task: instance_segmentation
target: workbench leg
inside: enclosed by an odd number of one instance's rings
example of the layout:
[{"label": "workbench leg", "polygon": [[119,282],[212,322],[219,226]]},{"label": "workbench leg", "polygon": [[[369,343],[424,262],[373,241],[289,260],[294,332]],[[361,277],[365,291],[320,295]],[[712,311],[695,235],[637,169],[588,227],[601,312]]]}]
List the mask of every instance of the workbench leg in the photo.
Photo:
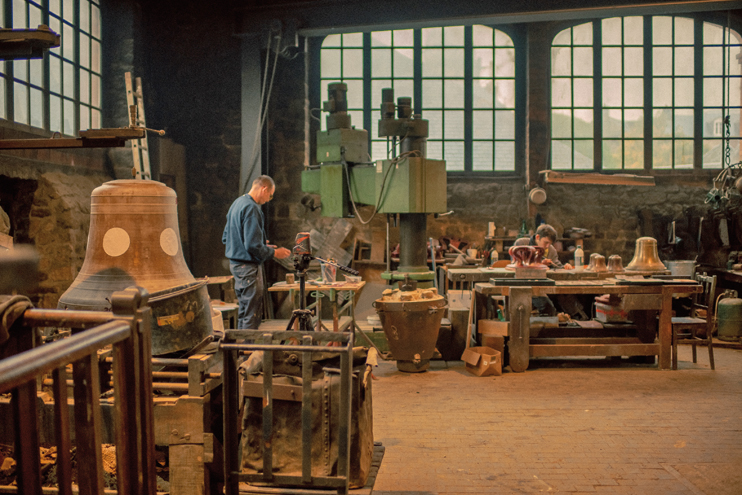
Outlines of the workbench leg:
[{"label": "workbench leg", "polygon": [[662,290],[662,308],[659,313],[658,334],[660,347],[658,361],[658,365],[659,369],[671,369],[672,321],[671,322],[672,313],[672,299],[673,287],[664,286]]},{"label": "workbench leg", "polygon": [[509,362],[511,370],[515,372],[523,372],[528,368],[530,355],[529,347],[530,333],[530,316],[532,304],[532,289],[529,287],[511,287],[509,297],[510,320],[508,349],[509,353]]}]

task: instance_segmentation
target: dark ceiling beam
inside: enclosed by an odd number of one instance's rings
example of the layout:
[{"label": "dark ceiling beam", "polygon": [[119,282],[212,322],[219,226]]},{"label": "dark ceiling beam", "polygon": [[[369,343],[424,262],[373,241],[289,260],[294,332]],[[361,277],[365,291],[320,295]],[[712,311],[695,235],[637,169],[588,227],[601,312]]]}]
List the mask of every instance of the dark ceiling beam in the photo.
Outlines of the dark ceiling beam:
[{"label": "dark ceiling beam", "polygon": [[546,21],[559,21],[633,15],[681,14],[695,12],[721,11],[739,8],[740,0],[657,0],[650,2],[631,0],[595,0],[588,2],[584,0],[495,0],[415,0],[404,2],[389,0],[328,0],[286,1],[274,0],[239,9],[237,18],[236,35],[248,35],[258,33],[267,28],[270,22],[289,20],[298,27],[298,35],[309,37],[348,32],[455,25],[487,24],[491,25]]}]

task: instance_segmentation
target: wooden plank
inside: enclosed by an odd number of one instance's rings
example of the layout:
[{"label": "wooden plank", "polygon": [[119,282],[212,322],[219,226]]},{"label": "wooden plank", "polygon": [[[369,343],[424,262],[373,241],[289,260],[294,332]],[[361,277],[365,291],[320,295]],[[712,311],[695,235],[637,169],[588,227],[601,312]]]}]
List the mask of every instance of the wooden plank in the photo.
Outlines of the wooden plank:
[{"label": "wooden plank", "polygon": [[530,357],[536,357],[580,356],[633,356],[658,355],[660,350],[659,344],[562,344],[558,345],[530,345]]},{"label": "wooden plank", "polygon": [[74,399],[76,457],[78,468],[78,482],[80,495],[103,495],[104,489],[101,443],[101,413],[99,399],[100,392],[97,354],[91,354],[73,363]]},{"label": "wooden plank", "polygon": [[539,172],[541,173],[547,183],[591,184],[600,185],[619,185],[642,186],[654,186],[655,182],[654,177],[632,175],[630,174],[610,174],[590,173],[560,172],[549,170]]},{"label": "wooden plank", "polygon": [[510,338],[508,345],[510,360],[510,367],[515,372],[520,372],[524,371],[528,368],[529,360],[529,356],[530,316],[532,304],[532,293],[529,287],[513,287],[510,291]]}]

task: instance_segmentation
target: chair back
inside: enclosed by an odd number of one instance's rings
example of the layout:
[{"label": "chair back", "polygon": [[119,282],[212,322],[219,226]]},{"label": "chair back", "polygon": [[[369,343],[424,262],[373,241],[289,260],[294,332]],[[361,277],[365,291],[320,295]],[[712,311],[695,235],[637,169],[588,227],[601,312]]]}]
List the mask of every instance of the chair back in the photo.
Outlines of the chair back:
[{"label": "chair back", "polygon": [[705,273],[702,274],[696,273],[695,278],[703,287],[703,292],[694,294],[691,311],[691,317],[705,318],[707,323],[707,332],[713,332],[715,324],[715,316],[714,312],[715,308],[714,300],[715,296],[717,279],[716,275],[710,276]]}]

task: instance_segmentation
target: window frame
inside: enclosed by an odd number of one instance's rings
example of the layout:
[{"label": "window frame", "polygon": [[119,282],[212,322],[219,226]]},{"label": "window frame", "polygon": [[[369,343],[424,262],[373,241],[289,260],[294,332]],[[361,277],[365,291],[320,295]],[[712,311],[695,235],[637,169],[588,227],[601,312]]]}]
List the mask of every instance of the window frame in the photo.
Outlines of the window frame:
[{"label": "window frame", "polygon": [[[100,0],[0,0],[1,19],[2,27],[10,29],[35,29],[39,23],[47,25],[61,38],[60,46],[45,51],[41,59],[24,59],[1,61],[0,66],[0,92],[4,101],[0,102],[4,115],[0,113],[0,119],[21,126],[67,136],[76,136],[80,130],[100,127],[102,116],[102,18]],[[87,64],[81,60],[81,42],[83,38],[87,39]],[[31,68],[35,65],[41,70],[40,81],[31,81]],[[81,95],[81,75],[87,75],[86,91]],[[21,3],[24,8],[24,13],[13,12]],[[81,7],[87,8],[87,14],[81,17]],[[29,12],[34,9],[38,12],[34,17],[29,16]],[[37,93],[37,102],[32,102],[32,93]],[[25,96],[18,97],[17,92],[26,90]],[[33,118],[40,110],[41,118]],[[85,18],[87,23],[85,27],[80,24]]]},{"label": "window frame", "polygon": [[[552,92],[553,66],[552,51],[556,37],[565,30],[584,24],[592,23],[593,41],[590,46],[593,50],[593,136],[594,144],[593,167],[589,169],[574,168],[574,154],[571,168],[554,168],[551,153],[546,169],[562,172],[574,171],[608,173],[640,173],[654,175],[681,173],[706,173],[715,175],[723,168],[704,168],[703,157],[703,147],[705,142],[719,139],[725,143],[721,137],[704,135],[704,111],[708,108],[713,109],[718,107],[706,106],[703,99],[704,91],[703,82],[710,77],[704,74],[703,49],[709,45],[704,44],[704,23],[715,24],[724,32],[727,28],[727,16],[712,12],[670,15],[643,15],[643,31],[644,41],[642,45],[644,58],[643,84],[644,131],[642,139],[644,143],[644,162],[642,168],[605,168],[603,162],[603,125],[602,118],[603,102],[602,87],[603,79],[602,50],[604,46],[602,42],[598,45],[595,41],[601,33],[600,26],[604,18],[575,20],[561,23],[552,29],[550,38],[548,100],[549,137],[551,150],[554,142],[552,113],[554,109]],[[693,109],[693,159],[692,167],[677,168],[673,159],[669,168],[654,168],[653,159],[653,146],[656,139],[653,134],[654,109],[653,94],[653,82],[656,77],[653,70],[653,51],[656,46],[652,39],[652,21],[653,17],[670,17],[674,20],[679,17],[692,20],[694,27],[694,37],[692,45],[694,55],[692,80],[694,85],[693,94],[693,101],[689,108]],[[738,33],[742,34],[740,23],[732,21],[729,27]],[[731,139],[742,143],[742,136],[736,137],[732,134]],[[730,107],[730,112],[739,111],[740,107]],[[667,108],[674,110],[678,107],[673,100],[673,105]],[[659,138],[675,141],[674,135],[670,138]],[[622,148],[625,146],[622,129]],[[614,18],[636,17],[634,16],[618,16]],[[621,44],[622,48],[633,45]],[[741,77],[733,73],[732,77]],[[673,74],[671,78],[675,77],[673,65]],[[732,165],[738,160],[732,160]],[[625,110],[623,104],[620,109]]]},{"label": "window frame", "polygon": [[[515,71],[513,79],[516,88],[514,105],[513,170],[486,170],[478,171],[472,170],[472,148],[474,140],[472,136],[472,79],[472,51],[473,47],[472,26],[465,26],[464,113],[464,170],[447,170],[448,177],[522,177],[526,168],[525,151],[526,129],[526,47],[524,25],[482,25],[492,29],[501,31],[511,38],[513,44]],[[319,131],[322,127],[323,111],[318,118],[317,109],[322,109],[322,103],[328,96],[321,93],[325,82],[341,81],[342,78],[323,78],[321,71],[321,57],[322,47],[325,37],[310,38],[309,49],[309,58],[313,63],[309,63],[308,76],[311,107],[313,111],[310,126],[310,132]],[[362,99],[364,108],[362,122],[353,117],[353,125],[369,130],[369,151],[372,149],[373,134],[371,130],[375,128],[380,117],[378,108],[373,107],[372,77],[371,72],[371,31],[363,32],[363,95]],[[427,118],[423,110],[422,89],[422,28],[408,28],[413,30],[414,44],[413,48],[414,54],[413,95],[406,95],[395,91],[395,99],[402,96],[411,96],[413,101],[413,112]],[[493,134],[493,147],[498,140]],[[493,97],[492,111],[496,110]],[[311,153],[311,158],[314,163],[315,154]],[[493,51],[496,46],[493,39]],[[495,78],[493,73],[493,91]],[[314,140],[310,140],[314,146]]]}]

